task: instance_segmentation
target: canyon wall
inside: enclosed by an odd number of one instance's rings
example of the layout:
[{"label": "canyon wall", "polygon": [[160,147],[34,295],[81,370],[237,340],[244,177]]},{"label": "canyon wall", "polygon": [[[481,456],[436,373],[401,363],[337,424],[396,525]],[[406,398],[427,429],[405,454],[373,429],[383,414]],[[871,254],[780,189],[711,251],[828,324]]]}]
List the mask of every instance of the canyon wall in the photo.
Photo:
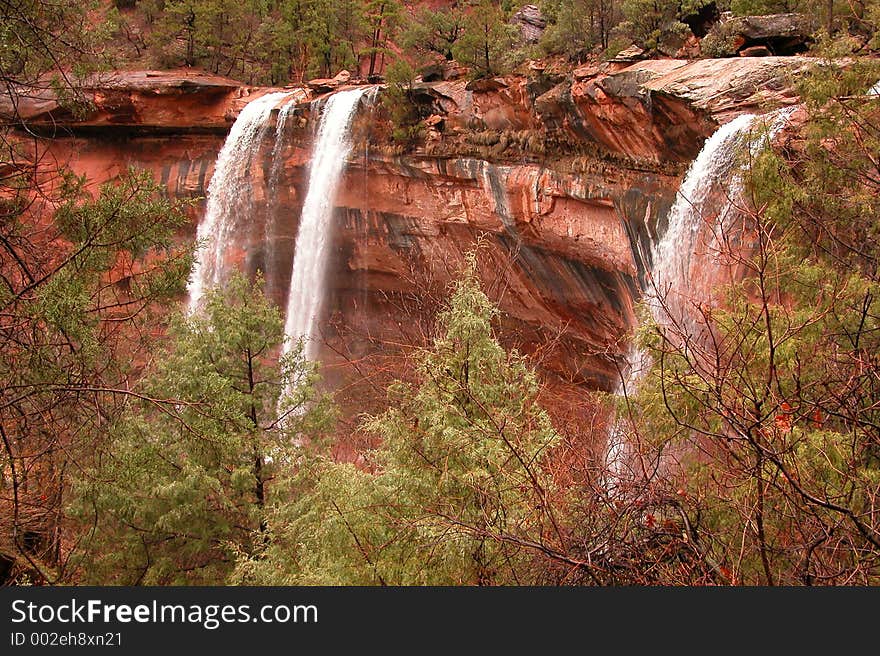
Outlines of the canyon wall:
[{"label": "canyon wall", "polygon": [[[544,368],[566,382],[608,390],[615,388],[626,332],[634,323],[633,306],[650,263],[650,245],[661,232],[684,170],[716,127],[740,113],[796,102],[789,76],[809,63],[803,58],[768,57],[694,61],[670,60],[588,66],[563,74],[536,68],[531,74],[471,82],[455,80],[416,83],[415,94],[428,118],[423,142],[405,154],[387,142],[388,126],[382,107],[362,108],[355,125],[357,143],[338,196],[323,356],[331,384],[362,357],[417,341],[467,252],[479,244],[481,273],[487,289],[504,311],[505,332],[512,345],[541,354]],[[246,88],[231,80],[184,72],[134,72],[94,81],[87,110],[74,115],[49,96],[28,100],[26,118],[46,162],[63,162],[95,184],[114,178],[129,165],[150,169],[174,197],[203,199],[223,137],[243,105],[271,89]],[[249,270],[272,270],[267,290],[283,308],[300,210],[305,195],[312,142],[312,90],[298,89],[301,99],[282,149],[283,168],[272,173],[274,144],[267,140],[251,171],[255,210],[226,256]],[[191,237],[205,204],[201,199],[192,208]],[[274,234],[266,241],[266,217],[275,217]]]}]

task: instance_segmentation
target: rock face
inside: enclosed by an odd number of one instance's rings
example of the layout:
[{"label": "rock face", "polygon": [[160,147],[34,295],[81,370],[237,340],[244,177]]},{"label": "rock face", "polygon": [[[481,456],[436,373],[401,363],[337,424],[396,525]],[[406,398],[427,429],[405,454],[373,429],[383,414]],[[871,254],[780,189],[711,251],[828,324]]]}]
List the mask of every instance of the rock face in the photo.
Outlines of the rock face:
[{"label": "rock face", "polygon": [[458,134],[467,135],[480,130],[509,131],[536,131],[543,142],[556,141],[570,154],[580,153],[628,160],[630,165],[682,164],[693,160],[705,139],[713,133],[717,126],[744,112],[797,102],[789,76],[809,66],[810,59],[795,57],[764,57],[760,58],[689,60],[649,60],[626,64],[608,64],[582,66],[561,79],[542,71],[533,78],[495,78],[470,87],[463,81],[442,81],[418,84],[416,90],[422,103],[430,106],[429,113],[446,117],[444,139],[447,143]]},{"label": "rock face", "polygon": [[[562,174],[538,165],[506,165],[468,158],[455,159],[366,157],[362,152],[349,166],[338,197],[330,308],[330,340],[344,340],[344,329],[405,341],[404,332],[413,325],[412,307],[399,301],[415,293],[420,275],[424,284],[442,289],[463,265],[465,254],[479,245],[484,279],[490,295],[498,301],[519,347],[535,352],[553,342],[544,366],[566,380],[611,390],[617,377],[618,340],[633,323],[633,299],[638,297],[640,256],[674,196],[676,178],[627,172],[615,176]],[[280,200],[289,215],[295,217],[306,191],[308,148],[293,145],[281,186],[291,191]],[[289,269],[296,225],[292,222],[273,241],[271,249]],[[376,345],[347,343],[345,347],[353,356],[362,357]],[[269,254],[256,244],[249,265],[256,269]]]},{"label": "rock face", "polygon": [[[532,78],[497,78],[469,86],[464,80],[439,80],[418,85],[419,101],[430,106],[432,139],[405,157],[377,147],[387,130],[380,109],[362,110],[354,126],[356,144],[337,199],[323,357],[329,382],[343,380],[353,360],[408,342],[434,314],[431,299],[441,299],[468,251],[479,245],[483,280],[489,293],[502,307],[511,344],[542,354],[543,367],[565,382],[609,390],[616,386],[625,335],[634,322],[633,305],[648,266],[651,243],[662,233],[685,166],[719,124],[766,101],[784,104],[795,101],[783,75],[806,65],[804,60],[767,57],[696,61],[668,60],[581,67],[563,78],[538,69]],[[42,144],[47,154],[97,183],[116,177],[128,164],[150,169],[174,197],[203,198],[227,129],[242,106],[267,90],[237,86],[226,80],[145,73],[127,73],[118,83],[92,89],[95,110],[78,120],[48,99],[32,106],[31,123],[55,121],[62,129]],[[267,139],[251,170],[255,209],[238,249],[227,256],[251,271],[275,269],[279,282],[268,289],[283,308],[300,213],[305,194],[314,133],[308,102],[313,92],[301,89],[301,104],[279,150]],[[279,153],[283,163],[271,190],[267,182]],[[265,218],[273,215],[277,232],[267,242]],[[191,237],[205,204],[194,204]]]},{"label": "rock face", "polygon": [[[79,83],[81,98],[76,99],[76,109],[61,100],[48,83],[40,91],[24,93],[16,112],[31,128],[52,131],[58,128],[78,131],[120,129],[127,133],[174,133],[193,131],[226,133],[240,108],[249,100],[252,90],[235,81],[216,76],[188,71],[127,71],[95,75]],[[14,116],[7,94],[3,94],[0,104],[0,121],[9,121]]]},{"label": "rock face", "polygon": [[631,63],[649,58],[648,57],[645,52],[645,50],[633,44],[620,52],[608,61],[615,63]]},{"label": "rock face", "polygon": [[762,112],[766,107],[794,105],[800,100],[791,85],[790,76],[803,71],[813,65],[814,61],[804,57],[764,57],[759,59],[744,58],[735,60],[711,59],[689,62],[682,66],[672,66],[667,69],[654,70],[658,75],[645,83],[644,88],[656,101],[674,97],[676,105],[684,104],[709,115],[718,124],[727,122],[738,114],[749,112]]},{"label": "rock face", "polygon": [[537,43],[540,39],[546,27],[547,22],[540,10],[536,5],[529,4],[521,7],[511,18],[510,22],[519,28],[521,39],[527,43]]}]

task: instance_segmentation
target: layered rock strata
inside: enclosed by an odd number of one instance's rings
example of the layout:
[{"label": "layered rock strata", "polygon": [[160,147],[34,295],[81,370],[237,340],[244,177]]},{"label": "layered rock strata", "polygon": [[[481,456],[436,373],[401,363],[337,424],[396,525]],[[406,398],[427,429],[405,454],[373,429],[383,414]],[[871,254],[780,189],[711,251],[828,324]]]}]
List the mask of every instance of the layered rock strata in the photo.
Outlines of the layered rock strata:
[{"label": "layered rock strata", "polygon": [[[634,324],[633,307],[649,263],[650,244],[661,231],[684,169],[717,126],[744,111],[796,102],[789,75],[809,65],[807,59],[769,57],[695,61],[669,60],[583,67],[563,76],[534,66],[531,75],[469,83],[461,79],[418,84],[418,99],[430,115],[423,144],[404,155],[382,145],[388,130],[381,107],[362,111],[354,128],[359,140],[337,199],[324,356],[327,362],[341,364],[418,339],[412,332],[432,315],[431,297],[439,297],[469,251],[479,244],[485,286],[502,307],[511,343],[542,354],[544,366],[565,380],[608,390],[615,388],[625,333]],[[47,161],[64,162],[96,184],[116,176],[129,165],[150,169],[174,197],[203,198],[225,133],[245,103],[270,90],[249,88],[213,76],[152,72],[131,72],[85,87],[86,111],[76,114],[48,92],[23,104],[16,116],[50,137],[39,142]],[[272,261],[280,282],[269,289],[282,308],[305,187],[312,144],[310,105],[315,90],[300,89],[302,104],[293,117],[273,190],[267,189],[275,144],[266,143],[251,173],[255,211],[229,260],[253,271]],[[273,214],[277,232],[266,242],[264,221]],[[193,207],[193,235],[204,202]]]}]

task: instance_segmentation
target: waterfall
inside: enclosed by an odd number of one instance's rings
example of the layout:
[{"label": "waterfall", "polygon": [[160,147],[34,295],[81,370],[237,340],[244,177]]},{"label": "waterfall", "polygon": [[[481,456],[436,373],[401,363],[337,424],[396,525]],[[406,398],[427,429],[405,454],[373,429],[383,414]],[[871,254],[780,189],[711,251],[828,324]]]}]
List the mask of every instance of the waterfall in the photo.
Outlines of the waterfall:
[{"label": "waterfall", "polygon": [[196,311],[206,290],[222,282],[224,269],[223,260],[225,252],[233,245],[237,226],[241,219],[247,219],[252,209],[252,194],[250,174],[253,157],[257,154],[268,127],[268,120],[274,107],[290,94],[285,92],[277,92],[264,95],[246,105],[234,123],[218,156],[208,190],[206,213],[197,230],[197,238],[201,251],[193,268],[188,286],[190,312]]},{"label": "waterfall", "polygon": [[272,153],[272,164],[270,176],[270,188],[277,183],[283,164],[283,148],[285,144],[285,132],[287,121],[296,108],[299,99],[295,98],[290,100],[280,107],[276,120],[275,141]]},{"label": "waterfall", "polygon": [[287,353],[299,339],[304,339],[304,357],[313,360],[317,351],[315,339],[326,288],[325,274],[329,251],[335,195],[351,149],[350,129],[360,98],[371,89],[362,87],[338,92],[329,97],[323,107],[311,162],[308,190],[303,206],[295,247],[286,316],[285,332],[288,337],[284,349]]},{"label": "waterfall", "polygon": [[[718,210],[710,205],[718,199],[714,191],[728,182],[745,137],[751,129],[757,116],[745,114],[722,126],[707,140],[698,156],[691,165],[680,187],[673,205],[668,214],[666,231],[652,250],[652,272],[644,298],[654,320],[663,327],[673,324],[686,328],[693,329],[686,307],[692,296],[691,264],[705,220]],[[738,190],[728,188],[727,199],[733,199]]]},{"label": "waterfall", "polygon": [[279,238],[277,231],[280,211],[277,191],[279,187],[284,166],[284,149],[287,142],[286,135],[286,129],[290,117],[294,112],[300,101],[300,97],[294,97],[280,107],[276,119],[276,126],[270,168],[267,185],[269,191],[267,213],[264,231],[264,245],[266,249],[264,260],[265,291],[269,297],[273,297],[275,290],[281,286],[278,258],[279,251],[274,246]]},{"label": "waterfall", "polygon": [[[730,228],[728,219],[743,190],[743,177],[746,165],[736,166],[746,144],[751,157],[755,156],[784,126],[795,108],[786,108],[767,115],[764,120],[765,128],[750,138],[759,118],[751,114],[742,115],[722,126],[708,139],[687,172],[668,215],[667,228],[663,236],[652,248],[652,271],[643,300],[654,321],[664,330],[674,329],[686,339],[700,339],[700,323],[690,307],[695,296],[700,298],[711,293],[709,275],[699,276],[692,268],[692,258],[699,248],[701,229],[710,220],[715,221],[711,232],[718,236]],[[621,420],[616,420],[609,431],[605,460],[611,480],[606,482],[606,487],[613,489],[626,470],[627,446]],[[620,396],[632,393],[650,366],[650,356],[644,351],[631,344],[626,359],[627,369],[614,395]],[[713,263],[700,261],[699,266],[713,273]],[[718,197],[725,199],[719,207]]]},{"label": "waterfall", "polygon": [[[795,108],[785,108],[761,117],[749,114],[742,115],[718,129],[707,142],[689,169],[668,215],[667,230],[652,250],[652,274],[644,298],[654,320],[662,327],[675,326],[689,337],[698,337],[700,320],[691,309],[695,299],[705,301],[716,279],[717,267],[706,254],[699,253],[701,237],[708,236],[700,230],[711,222],[710,233],[716,237],[729,232],[731,211],[742,195],[747,162],[736,167],[743,149],[747,146],[750,157],[755,158],[768,142],[783,128]],[[721,244],[714,244],[712,248],[720,248]],[[701,259],[694,263],[695,254]]]}]

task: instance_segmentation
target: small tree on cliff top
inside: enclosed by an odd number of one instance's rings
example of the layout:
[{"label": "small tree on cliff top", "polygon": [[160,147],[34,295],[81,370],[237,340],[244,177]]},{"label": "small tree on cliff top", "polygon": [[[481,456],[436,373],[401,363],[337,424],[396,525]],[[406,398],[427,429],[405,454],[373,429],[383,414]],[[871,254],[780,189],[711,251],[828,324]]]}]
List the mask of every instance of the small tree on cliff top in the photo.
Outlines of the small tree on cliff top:
[{"label": "small tree on cliff top", "polygon": [[480,0],[473,4],[464,15],[463,33],[452,45],[452,53],[458,61],[472,67],[476,77],[488,77],[502,73],[509,64],[514,48],[514,36],[516,28],[507,23],[505,14],[501,7],[492,0]]},{"label": "small tree on cliff top", "polygon": [[401,32],[401,44],[411,56],[413,60],[421,64],[431,63],[436,59],[449,60],[453,59],[453,46],[464,33],[465,18],[463,6],[456,4],[441,11],[434,11],[426,7],[420,7]]}]

